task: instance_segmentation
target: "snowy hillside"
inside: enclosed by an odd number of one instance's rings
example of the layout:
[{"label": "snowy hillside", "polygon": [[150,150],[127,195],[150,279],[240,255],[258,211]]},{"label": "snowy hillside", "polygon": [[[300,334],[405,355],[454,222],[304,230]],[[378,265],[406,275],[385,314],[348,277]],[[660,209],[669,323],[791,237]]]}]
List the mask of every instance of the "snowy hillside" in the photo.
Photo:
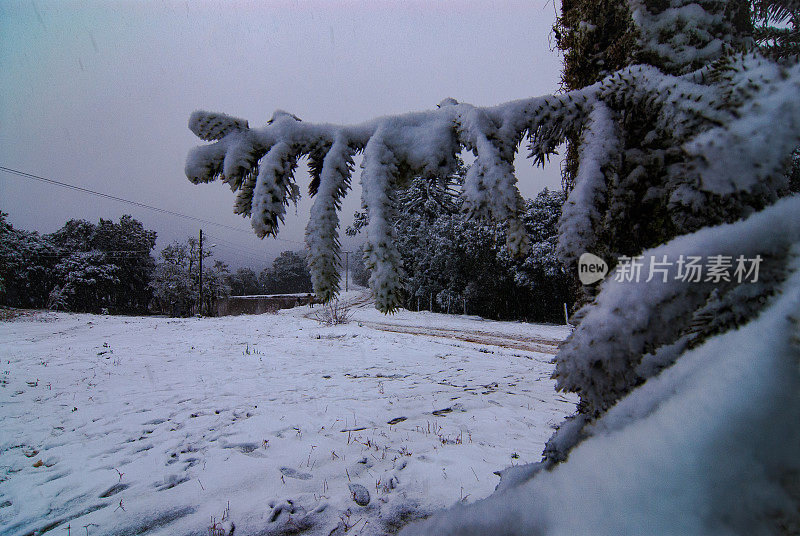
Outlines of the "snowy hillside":
[{"label": "snowy hillside", "polygon": [[386,317],[368,304],[357,310],[350,325],[326,327],[307,317],[308,307],[271,315],[192,319],[121,317],[45,313],[0,324],[0,431],[0,524],[7,535],[45,534],[227,534],[234,523],[236,535],[291,533],[302,528],[315,535],[392,533],[403,522],[463,500],[469,502],[489,496],[500,479],[492,473],[509,465],[537,461],[553,427],[574,411],[576,399],[554,393],[550,362],[566,328],[404,312]]}]

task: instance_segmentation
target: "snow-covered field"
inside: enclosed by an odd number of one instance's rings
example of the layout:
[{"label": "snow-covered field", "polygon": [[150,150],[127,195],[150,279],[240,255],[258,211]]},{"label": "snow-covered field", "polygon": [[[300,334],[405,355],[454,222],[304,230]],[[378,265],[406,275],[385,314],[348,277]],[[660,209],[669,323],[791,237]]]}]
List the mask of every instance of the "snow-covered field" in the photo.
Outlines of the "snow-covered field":
[{"label": "snow-covered field", "polygon": [[236,535],[306,533],[315,535],[392,533],[400,523],[463,500],[469,502],[489,495],[499,480],[493,472],[508,465],[537,461],[553,426],[574,410],[576,399],[555,394],[550,376],[555,345],[568,334],[565,328],[406,312],[384,317],[364,303],[348,325],[325,327],[309,317],[309,308],[297,308],[274,315],[180,319],[44,313],[0,323],[0,532],[5,535],[228,534],[233,523]]}]

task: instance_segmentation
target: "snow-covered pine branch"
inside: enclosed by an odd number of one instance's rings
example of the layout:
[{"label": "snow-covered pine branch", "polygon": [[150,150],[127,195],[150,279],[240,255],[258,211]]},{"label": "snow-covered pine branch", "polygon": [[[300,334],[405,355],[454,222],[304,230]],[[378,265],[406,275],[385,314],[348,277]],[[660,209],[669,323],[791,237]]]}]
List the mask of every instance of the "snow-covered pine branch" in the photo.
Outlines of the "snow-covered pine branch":
[{"label": "snow-covered pine branch", "polygon": [[618,281],[613,275],[603,283],[596,300],[579,312],[580,324],[561,348],[556,360],[555,378],[559,389],[580,393],[589,413],[599,413],[611,406],[634,386],[640,384],[674,362],[677,357],[714,333],[744,324],[759,312],[765,300],[779,288],[787,274],[792,247],[800,243],[800,223],[790,223],[800,215],[800,196],[793,196],[743,221],[704,229],[694,234],[679,237],[662,246],[643,252],[641,262],[644,274],[652,263],[657,266],[666,259],[697,257],[705,258],[721,255],[733,259],[762,257],[757,282],[742,284],[736,280],[702,281],[684,280],[678,277],[679,266],[674,262],[651,280]]},{"label": "snow-covered pine branch", "polygon": [[588,122],[583,132],[583,138],[579,152],[579,167],[574,188],[564,206],[559,224],[559,245],[558,252],[561,258],[570,264],[574,263],[581,254],[588,251],[598,252],[596,232],[600,229],[607,192],[607,183],[617,167],[621,156],[620,137],[617,121],[610,109],[603,102],[597,102],[590,113]]},{"label": "snow-covered pine branch", "polygon": [[639,31],[639,59],[658,66],[667,72],[681,74],[696,70],[708,62],[716,60],[725,52],[740,50],[747,44],[735,27],[735,18],[729,11],[736,3],[729,0],[672,0],[665,2],[655,2],[651,0],[629,0],[632,17]]},{"label": "snow-covered pine branch", "polygon": [[[311,215],[306,235],[316,292],[326,301],[338,290],[338,206],[349,185],[349,163],[356,152],[364,152],[361,177],[364,204],[369,216],[367,261],[373,270],[373,285],[381,311],[393,311],[402,288],[401,268],[392,244],[393,193],[415,176],[446,177],[453,173],[457,155],[463,148],[476,154],[463,186],[464,207],[469,213],[508,222],[511,249],[524,251],[526,240],[518,218],[521,202],[512,163],[521,140],[527,135],[533,162],[542,165],[568,134],[586,131],[589,138],[601,127],[603,136],[638,113],[653,119],[649,140],[665,148],[649,153],[622,150],[629,162],[642,161],[627,175],[613,181],[599,176],[587,159],[582,173],[596,182],[585,182],[569,197],[562,244],[575,243],[567,257],[579,254],[580,247],[592,245],[585,238],[588,223],[578,226],[567,223],[593,213],[591,222],[602,218],[599,206],[620,216],[638,201],[629,197],[631,189],[641,188],[642,174],[653,169],[665,175],[645,195],[661,197],[668,208],[674,235],[695,230],[707,224],[733,220],[763,206],[764,200],[775,201],[786,179],[778,173],[791,149],[800,142],[795,129],[796,101],[790,97],[800,90],[798,68],[782,66],[750,53],[683,76],[668,75],[650,66],[631,66],[590,87],[563,94],[514,101],[485,109],[447,99],[435,110],[381,118],[353,126],[307,123],[279,110],[264,128],[250,129],[246,121],[219,114],[194,112],[189,126],[200,138],[218,141],[192,150],[186,163],[186,174],[194,183],[223,179],[237,194],[234,211],[249,217],[258,236],[276,235],[287,205],[300,194],[293,175],[299,157],[310,156],[311,167],[317,169],[310,194],[320,196]],[[737,200],[736,206],[724,206],[724,213],[714,213],[718,204],[709,202],[724,197]],[[585,149],[586,157],[597,158],[597,148]],[[726,172],[733,161],[738,163],[736,176]],[[601,112],[613,116],[598,124]]]},{"label": "snow-covered pine branch", "polygon": [[292,175],[299,157],[309,156],[313,175],[311,195],[319,196],[312,212],[306,235],[316,291],[323,300],[330,300],[338,289],[338,274],[335,268],[339,252],[337,213],[341,198],[348,190],[353,154],[364,152],[361,177],[364,205],[369,215],[367,259],[373,274],[372,285],[378,296],[378,307],[385,312],[397,307],[402,285],[399,257],[393,249],[390,223],[394,217],[394,193],[416,175],[444,179],[454,172],[459,151],[465,147],[477,156],[464,185],[464,205],[471,213],[509,222],[509,245],[518,250],[524,248],[525,236],[519,218],[522,202],[513,171],[513,158],[522,137],[530,124],[553,133],[547,141],[534,146],[543,159],[553,149],[552,136],[562,136],[567,124],[574,124],[581,107],[567,96],[520,101],[496,108],[478,108],[449,100],[433,111],[383,118],[356,126],[316,125],[303,122],[284,112],[277,112],[263,129],[249,129],[246,122],[220,114],[195,112],[190,119],[190,127],[200,138],[218,141],[194,149],[187,160],[186,174],[194,183],[207,182],[220,178],[236,192],[235,212],[251,217],[254,230],[260,237],[276,234],[287,204],[300,193]]},{"label": "snow-covered pine branch", "polygon": [[322,302],[327,303],[337,295],[339,290],[338,277],[338,265],[340,246],[338,235],[339,215],[342,200],[350,187],[350,179],[354,164],[353,159],[355,149],[344,141],[343,137],[338,137],[324,155],[322,161],[316,167],[319,172],[312,173],[315,201],[311,209],[310,218],[306,230],[306,240],[309,251],[309,263],[313,286]]}]

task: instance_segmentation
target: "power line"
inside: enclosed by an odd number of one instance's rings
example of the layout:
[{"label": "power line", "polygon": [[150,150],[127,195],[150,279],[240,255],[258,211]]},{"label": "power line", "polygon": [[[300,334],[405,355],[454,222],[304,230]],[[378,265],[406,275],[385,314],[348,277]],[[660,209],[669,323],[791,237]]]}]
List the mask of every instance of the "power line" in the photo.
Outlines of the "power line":
[{"label": "power line", "polygon": [[220,242],[222,246],[238,249],[250,253],[254,251],[252,246],[230,241],[231,240],[207,233],[206,234],[207,236],[214,239],[216,242]]},{"label": "power line", "polygon": [[[25,178],[31,179],[50,184],[116,201],[151,210],[161,213],[227,229],[251,234],[251,231],[209,220],[150,205],[109,194],[92,190],[53,179],[2,166],[0,166],[0,170],[12,174]],[[275,240],[298,244],[304,244],[301,242],[284,239],[275,237]]]},{"label": "power line", "polygon": [[[226,249],[226,253],[235,257],[239,260],[245,260],[251,262],[266,264],[267,263],[266,258],[261,257],[251,249],[252,250],[246,250],[243,248],[235,248],[222,242],[215,244],[220,247]],[[210,240],[216,243],[218,241],[217,237],[204,233],[204,235],[209,237]]]}]

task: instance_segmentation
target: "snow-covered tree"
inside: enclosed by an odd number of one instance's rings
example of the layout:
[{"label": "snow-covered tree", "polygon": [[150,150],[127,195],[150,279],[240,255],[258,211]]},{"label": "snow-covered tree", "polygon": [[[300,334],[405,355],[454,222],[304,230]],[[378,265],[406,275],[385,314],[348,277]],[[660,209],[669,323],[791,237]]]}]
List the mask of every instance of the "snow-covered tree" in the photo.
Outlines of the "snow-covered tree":
[{"label": "snow-covered tree", "polygon": [[367,287],[369,283],[369,273],[363,260],[363,247],[359,247],[358,251],[350,261],[350,270],[353,283],[358,286]]},{"label": "snow-covered tree", "polygon": [[66,285],[62,285],[56,284],[52,289],[48,297],[47,304],[47,309],[56,311],[69,309],[69,300],[70,288]]},{"label": "snow-covered tree", "polygon": [[45,235],[15,229],[5,221],[5,215],[0,212],[0,274],[7,282],[6,290],[0,296],[5,304],[20,307],[42,307],[57,304],[59,308],[80,311],[99,311],[103,309],[119,313],[134,313],[146,311],[150,298],[149,284],[154,265],[150,252],[155,245],[156,233],[144,228],[142,224],[127,214],[117,222],[102,219],[96,224],[83,220],[71,220],[53,234]]},{"label": "snow-covered tree", "polygon": [[520,309],[526,310],[525,318],[538,321],[559,322],[563,321],[562,307],[566,303],[572,303],[574,296],[571,289],[571,275],[566,272],[558,254],[558,225],[566,195],[562,190],[555,191],[546,188],[533,199],[527,201],[523,220],[530,239],[530,248],[526,256],[511,256],[506,248],[500,248],[500,258],[512,273],[515,286],[529,303]]},{"label": "snow-covered tree", "polygon": [[312,283],[308,265],[303,255],[292,251],[283,251],[273,262],[272,267],[262,271],[259,278],[260,293],[267,294],[307,293],[312,291]]},{"label": "snow-covered tree", "polygon": [[151,286],[153,293],[154,308],[160,312],[164,312],[174,316],[190,314],[196,295],[194,287],[194,280],[196,279],[190,271],[190,258],[188,250],[184,244],[176,242],[164,248],[161,252],[159,261],[156,266]]},{"label": "snow-covered tree", "polygon": [[89,312],[99,312],[112,307],[115,288],[120,282],[118,274],[120,270],[118,266],[110,261],[104,252],[97,250],[89,251],[74,251],[61,260],[55,267],[55,273],[62,284],[50,297],[54,304],[65,303],[67,309],[74,311]]},{"label": "snow-covered tree", "polygon": [[[800,531],[800,411],[800,326],[800,196],[792,196],[787,168],[800,137],[800,66],[793,58],[768,57],[755,48],[748,1],[629,0],[615,16],[628,17],[630,49],[609,72],[598,62],[596,82],[563,93],[480,108],[446,99],[435,110],[381,118],[352,126],[308,123],[279,111],[265,127],[252,130],[245,121],[220,114],[194,112],[189,127],[202,139],[213,142],[191,152],[185,169],[194,183],[222,179],[237,192],[236,211],[250,215],[258,235],[275,234],[287,203],[299,193],[292,174],[299,158],[308,154],[316,197],[306,235],[316,291],[327,300],[338,290],[338,274],[333,270],[339,253],[337,208],[350,183],[353,154],[362,151],[362,201],[368,215],[366,259],[379,310],[390,312],[401,304],[403,275],[393,223],[399,216],[397,194],[416,176],[440,181],[452,173],[462,148],[475,154],[461,193],[466,212],[506,222],[509,249],[525,253],[528,240],[521,222],[522,199],[515,185],[514,156],[525,137],[534,163],[542,164],[565,139],[577,140],[574,182],[560,220],[559,254],[569,267],[588,250],[615,264],[619,256],[638,257],[647,264],[685,256],[759,259],[758,281],[686,280],[675,263],[650,282],[626,281],[623,263],[604,280],[594,298],[574,315],[579,325],[556,356],[557,387],[581,395],[580,413],[562,425],[547,446],[542,463],[505,472],[500,491],[485,501],[436,516],[405,534],[745,533],[790,534]],[[599,29],[591,21],[575,20],[571,25],[590,35]],[[597,59],[612,58],[613,41]]]},{"label": "snow-covered tree", "polygon": [[[81,303],[80,311],[98,311],[105,308],[114,313],[141,313],[146,311],[151,297],[149,285],[155,263],[150,251],[155,247],[156,233],[144,228],[143,224],[129,215],[123,215],[119,221],[100,219],[97,224],[83,220],[71,220],[49,237],[61,251],[60,262],[64,265],[56,272],[61,274],[60,285],[62,289],[72,289],[72,304]],[[80,266],[88,261],[98,270],[101,264],[107,265],[105,271],[110,278],[100,277],[106,279],[106,289],[101,303],[90,304],[87,298],[78,298],[78,288],[75,284],[67,285],[68,267],[81,271]]]},{"label": "snow-covered tree", "polygon": [[[524,319],[531,321],[563,322],[563,303],[570,302],[569,289],[570,280],[556,254],[558,220],[564,200],[563,192],[544,189],[534,200],[525,200],[525,210],[520,215],[530,241],[528,256],[515,256],[505,247],[506,239],[502,224],[470,218],[460,211],[461,202],[458,197],[418,180],[413,180],[410,186],[397,195],[404,217],[394,221],[395,233],[404,272],[403,307],[413,310],[430,309],[439,312],[476,314],[487,318]],[[367,225],[366,213],[357,213],[353,226],[346,229],[349,234]]]},{"label": "snow-covered tree", "polygon": [[203,283],[204,287],[203,298],[203,314],[216,315],[216,304],[218,299],[231,295],[231,288],[229,284],[230,270],[227,264],[219,260],[215,260],[212,266],[204,269],[203,274]]},{"label": "snow-covered tree", "polygon": [[100,219],[95,230],[93,247],[105,251],[107,256],[117,267],[117,276],[119,280],[119,286],[115,288],[111,296],[110,311],[121,313],[146,313],[151,297],[149,284],[155,265],[155,260],[151,254],[156,244],[156,232],[145,228],[143,224],[129,215],[124,215],[117,221]]},{"label": "snow-covered tree", "polygon": [[[521,256],[512,254],[506,246],[506,235],[502,223],[471,218],[463,212],[459,192],[468,168],[459,163],[456,172],[445,180],[431,181],[421,177],[414,177],[407,186],[397,192],[397,203],[403,217],[394,221],[394,233],[405,276],[403,280],[403,307],[414,310],[425,309],[460,314],[465,311],[488,318],[525,319],[532,321],[563,321],[562,304],[571,301],[568,278],[556,254],[558,220],[564,200],[563,192],[545,189],[532,200],[525,200],[520,217],[529,240],[529,255]],[[368,225],[367,212],[354,213],[354,223],[344,231],[351,236],[355,235]]]},{"label": "snow-covered tree", "polygon": [[30,232],[14,228],[7,220],[8,214],[0,211],[0,278],[3,282],[3,287],[0,291],[0,304],[16,307],[46,307],[49,294],[56,282],[53,269],[61,255],[59,249],[47,236],[43,236],[36,232]]},{"label": "snow-covered tree", "polygon": [[235,296],[252,295],[259,294],[260,291],[258,278],[258,274],[250,268],[240,268],[228,277],[227,283],[231,290],[230,289],[231,294]]},{"label": "snow-covered tree", "polygon": [[[216,300],[221,297],[228,296],[231,292],[229,267],[223,261],[206,262],[203,271],[203,297],[202,312],[198,308],[199,290],[199,243],[196,238],[190,237],[184,242],[176,241],[161,250],[160,260],[156,265],[151,285],[153,296],[152,308],[160,312],[174,316],[185,316],[194,312],[205,314],[214,314]],[[205,261],[213,255],[209,250],[203,250],[203,260]]]},{"label": "snow-covered tree", "polygon": [[[151,285],[153,293],[153,306],[157,311],[175,316],[185,316],[196,311],[199,292],[199,248],[198,239],[190,237],[184,242],[176,241],[166,247],[161,251],[160,260],[156,265]],[[208,267],[204,272],[204,282],[208,282],[210,274]],[[212,256],[211,252],[203,250],[203,260]]]}]

